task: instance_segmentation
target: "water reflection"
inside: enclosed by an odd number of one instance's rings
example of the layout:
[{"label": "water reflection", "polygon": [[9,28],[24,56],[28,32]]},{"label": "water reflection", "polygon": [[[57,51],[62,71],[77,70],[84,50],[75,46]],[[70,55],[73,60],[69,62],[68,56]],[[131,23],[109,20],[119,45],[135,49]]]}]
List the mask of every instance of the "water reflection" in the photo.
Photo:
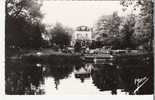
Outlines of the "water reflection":
[{"label": "water reflection", "polygon": [[91,63],[88,63],[84,64],[79,67],[75,67],[75,72],[74,70],[75,78],[79,78],[83,84],[84,82],[84,80],[88,78],[90,78],[92,70],[94,69],[94,67]]},{"label": "water reflection", "polygon": [[61,64],[53,65],[49,64],[47,65],[46,66],[46,72],[45,77],[53,77],[54,78],[55,88],[58,89],[58,85],[60,84],[60,80],[64,79],[69,77],[69,73],[70,75],[73,70],[73,65],[71,64]]},{"label": "water reflection", "polygon": [[116,67],[114,67],[110,65],[96,65],[97,69],[97,70],[94,71],[92,75],[93,82],[95,86],[97,86],[100,90],[101,91],[111,90],[112,95],[113,94],[117,94],[116,90],[119,88],[119,80],[118,80],[119,78],[118,73]]},{"label": "water reflection", "polygon": [[153,92],[153,67],[151,69],[150,66],[144,66],[146,67],[138,68],[140,67],[136,68],[124,68],[119,70],[121,76],[125,86],[125,91],[128,91],[130,95],[131,94],[152,94]]},{"label": "water reflection", "polygon": [[40,85],[44,83],[43,75],[43,71],[42,67],[39,67],[35,65],[23,64],[19,62],[15,62],[17,63],[6,63],[6,78],[5,76],[6,84],[6,94],[17,94],[21,95],[26,94],[42,94],[44,93],[43,89],[40,88]]},{"label": "water reflection", "polygon": [[24,62],[16,61],[12,62],[8,61],[6,63],[6,94],[15,94],[22,95],[27,94],[31,95],[38,94],[71,94],[110,94],[114,95],[119,94],[153,94],[153,67],[147,66],[149,67],[131,67],[119,66],[108,64],[102,64],[84,63],[84,62],[76,64],[70,63],[65,64],[63,63],[54,64],[50,63],[41,63],[37,62],[32,64]]}]

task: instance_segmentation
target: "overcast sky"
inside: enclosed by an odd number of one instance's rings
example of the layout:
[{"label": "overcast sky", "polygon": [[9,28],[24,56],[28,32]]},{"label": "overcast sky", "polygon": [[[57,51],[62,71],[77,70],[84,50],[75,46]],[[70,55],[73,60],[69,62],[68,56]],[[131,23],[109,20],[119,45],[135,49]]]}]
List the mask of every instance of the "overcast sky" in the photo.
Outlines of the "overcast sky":
[{"label": "overcast sky", "polygon": [[120,6],[120,2],[118,1],[51,1],[47,0],[43,2],[42,11],[45,15],[44,16],[43,23],[50,24],[56,24],[54,23],[59,22],[63,24],[64,25],[74,28],[81,25],[86,25],[92,27],[98,18],[103,15],[109,15],[113,13],[114,11],[118,11],[119,16],[120,15],[122,15],[125,13],[122,13],[122,6]]}]

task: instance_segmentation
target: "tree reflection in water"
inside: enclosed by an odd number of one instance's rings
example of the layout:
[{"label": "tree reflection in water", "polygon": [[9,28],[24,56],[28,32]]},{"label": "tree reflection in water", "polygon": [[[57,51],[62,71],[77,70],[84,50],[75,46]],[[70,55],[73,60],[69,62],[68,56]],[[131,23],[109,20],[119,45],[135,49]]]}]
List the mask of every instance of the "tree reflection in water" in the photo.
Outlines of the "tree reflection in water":
[{"label": "tree reflection in water", "polygon": [[[64,86],[68,86],[65,89],[69,89],[70,84],[76,85],[77,87],[85,90],[86,87],[90,88],[85,91],[91,91],[91,87],[93,88],[92,91],[96,91],[100,90],[100,94],[101,93],[105,91],[111,91],[111,94],[119,94],[118,89],[120,89],[122,93],[123,92],[131,94],[152,94],[153,92],[153,65],[146,66],[142,67],[143,66],[138,66],[138,67],[134,65],[129,66],[129,65],[125,66],[125,65],[117,67],[112,65],[105,64],[101,64],[81,63],[75,63],[77,64],[69,63],[65,64],[65,63],[54,64],[50,63],[43,63],[45,64],[37,63],[28,63],[17,61],[12,62],[10,61],[6,61],[5,72],[5,84],[6,94],[15,94],[22,95],[26,94],[30,95],[35,94],[45,94],[46,90],[50,87],[55,88],[54,90],[52,88],[52,91],[65,91],[58,88],[62,88],[64,89]],[[137,84],[142,84],[137,82],[139,82],[144,79],[148,79],[148,81],[139,90],[134,93],[137,87]],[[77,89],[73,90],[72,89],[71,87],[69,91],[74,91],[78,93],[81,91]],[[48,80],[48,78],[52,79],[53,80]],[[50,86],[46,88],[44,86]],[[79,80],[80,78],[81,82],[77,80]],[[53,82],[54,84],[50,83]],[[62,84],[61,86],[59,85]],[[93,92],[96,93],[98,92]]]},{"label": "tree reflection in water", "polygon": [[71,64],[55,64],[57,65],[48,64],[47,67],[47,71],[45,75],[47,77],[53,77],[54,78],[55,88],[58,89],[58,85],[60,84],[60,80],[63,79],[70,77],[69,76],[73,71],[73,65]]},{"label": "tree reflection in water", "polygon": [[[86,78],[90,78],[90,76],[91,72],[94,67],[92,63],[82,63],[80,64],[75,66],[75,72],[74,70],[75,78],[79,78],[81,81],[81,83],[85,83],[84,82]],[[80,65],[80,66],[79,67],[79,65]]]},{"label": "tree reflection in water", "polygon": [[40,84],[43,84],[44,80],[43,79],[43,75],[42,66],[32,65],[27,64],[23,64],[20,62],[13,63],[9,62],[7,62],[6,65],[6,70],[5,68],[6,74],[5,72],[6,76],[5,78],[6,82],[5,84],[6,86],[6,94],[16,94],[20,95],[27,94],[42,94],[44,93],[43,89],[39,88]]},{"label": "tree reflection in water", "polygon": [[[133,65],[128,68],[125,65],[118,69],[116,67],[109,65],[95,65],[95,71],[92,73],[92,77],[93,83],[96,87],[100,89],[100,91],[106,91],[110,90],[112,94],[117,94],[117,89],[121,89],[121,93],[122,92],[128,93],[133,95],[134,94],[152,94],[153,92],[153,66],[143,67],[138,67]],[[139,88],[140,85],[142,85],[143,86]]]},{"label": "tree reflection in water", "polygon": [[[153,66],[151,67],[152,66],[139,67],[125,68],[125,65],[124,68],[120,69],[119,71],[125,86],[124,90],[129,92],[129,94],[152,94],[153,92],[153,86],[154,88],[153,83]],[[138,89],[139,85],[140,86],[141,84],[142,86],[142,87]],[[139,90],[136,93],[135,90],[137,89]],[[145,83],[143,86],[142,84],[145,82]]]},{"label": "tree reflection in water", "polygon": [[100,89],[100,91],[108,91],[108,90],[112,91],[112,94],[117,94],[116,89],[118,89],[118,83],[119,85],[118,80],[118,74],[117,69],[113,66],[109,65],[105,64],[107,65],[95,65],[95,66],[97,69],[92,73],[92,77],[93,83],[96,87]]}]

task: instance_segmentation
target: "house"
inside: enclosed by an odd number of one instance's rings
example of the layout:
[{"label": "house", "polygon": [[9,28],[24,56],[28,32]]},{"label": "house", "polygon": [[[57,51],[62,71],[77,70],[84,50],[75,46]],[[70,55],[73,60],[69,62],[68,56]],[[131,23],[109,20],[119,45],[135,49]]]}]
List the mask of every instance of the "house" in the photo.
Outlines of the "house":
[{"label": "house", "polygon": [[87,42],[85,41],[89,42],[92,41],[92,29],[87,26],[81,26],[77,27],[72,36],[72,38],[71,45],[74,46],[76,42],[76,41],[80,40],[79,41]]}]

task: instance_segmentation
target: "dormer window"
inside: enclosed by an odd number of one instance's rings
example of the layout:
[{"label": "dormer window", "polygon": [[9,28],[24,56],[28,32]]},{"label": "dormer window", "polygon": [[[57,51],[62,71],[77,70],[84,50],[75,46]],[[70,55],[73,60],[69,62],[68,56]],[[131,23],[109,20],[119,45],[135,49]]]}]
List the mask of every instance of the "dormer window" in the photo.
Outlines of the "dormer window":
[{"label": "dormer window", "polygon": [[79,31],[90,31],[90,29],[86,26],[79,26],[79,28],[78,26],[76,30]]}]

